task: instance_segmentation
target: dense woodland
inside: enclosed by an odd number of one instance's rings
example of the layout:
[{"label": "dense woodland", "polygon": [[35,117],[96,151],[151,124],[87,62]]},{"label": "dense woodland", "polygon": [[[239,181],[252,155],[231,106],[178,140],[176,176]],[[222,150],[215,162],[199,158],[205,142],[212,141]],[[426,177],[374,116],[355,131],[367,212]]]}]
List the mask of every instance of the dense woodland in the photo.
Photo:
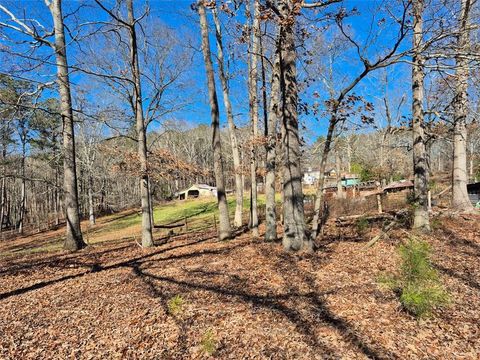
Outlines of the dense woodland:
[{"label": "dense woodland", "polygon": [[[439,223],[459,226],[469,236],[478,242],[478,208],[466,188],[480,180],[480,8],[477,0],[321,0],[135,1],[131,0],[25,1],[0,1],[0,243],[14,253],[31,239],[35,249],[61,228],[62,256],[79,254],[80,268],[104,255],[92,255],[90,232],[123,218],[117,214],[140,214],[139,225],[129,243],[151,252],[161,243],[158,228],[168,229],[168,240],[180,225],[191,231],[195,226],[195,216],[209,211],[208,206],[196,212],[188,208],[175,219],[168,213],[169,206],[179,206],[178,192],[198,183],[215,187],[214,223],[199,218],[208,228],[192,235],[196,240],[211,231],[221,243],[210,252],[231,252],[235,239],[262,252],[259,256],[271,273],[288,267],[313,294],[301,298],[310,306],[322,307],[315,296],[315,283],[302,276],[316,271],[314,263],[303,264],[288,256],[324,256],[329,245],[351,230],[367,242],[367,247],[380,246],[383,252],[370,262],[356,253],[358,244],[342,247],[346,259],[333,259],[382,268],[391,249],[377,242],[407,236],[398,247],[403,277],[384,280],[410,314],[426,314],[450,301],[437,273],[452,264],[455,251],[441,240],[455,235],[456,230],[438,230]],[[209,285],[191,285],[190,289],[235,297],[261,307],[267,304],[301,328],[301,336],[309,336],[318,318],[310,314],[312,328],[295,321],[304,316],[284,306],[281,299],[220,290]],[[188,287],[190,283],[157,274],[147,281],[165,281],[169,299],[167,313],[173,314],[185,301],[168,286]],[[401,350],[377,354],[359,340],[348,336],[366,358],[401,358]],[[478,303],[478,282],[467,276],[476,291],[470,296],[451,283],[458,301]],[[444,266],[430,264],[430,245],[417,240],[417,236],[444,250]],[[227,344],[208,350],[211,337],[207,331],[201,346],[207,354],[228,358]],[[391,201],[384,189],[411,180],[412,189]],[[342,175],[353,174],[371,193],[342,185]],[[286,358],[313,358],[309,351],[320,347],[316,343],[312,348],[285,353]],[[348,333],[346,325],[323,309],[323,320]],[[118,265],[144,277],[135,257]],[[323,358],[355,358],[353,350],[336,350]],[[319,177],[308,187],[303,178],[308,170],[318,172]],[[33,289],[11,289],[8,285],[0,300]],[[478,258],[478,243],[473,244],[475,255],[465,253],[465,265]],[[166,353],[166,358],[196,358],[190,353]],[[111,271],[113,265],[93,265],[92,271]],[[252,277],[262,279],[262,266],[255,266]],[[15,275],[19,267],[7,264],[5,273]],[[352,281],[365,281],[366,275],[353,272]],[[480,350],[469,342],[467,358]],[[261,357],[275,356],[276,351],[265,350]],[[253,260],[246,249],[246,267]],[[65,272],[66,277],[75,279],[78,274]],[[471,316],[467,305],[461,317]],[[240,351],[237,358],[254,356]],[[335,173],[333,185],[326,174]],[[185,268],[195,267],[183,258]],[[55,260],[69,264],[68,257]],[[135,253],[121,252],[127,259]],[[146,358],[156,358],[146,351]]]}]

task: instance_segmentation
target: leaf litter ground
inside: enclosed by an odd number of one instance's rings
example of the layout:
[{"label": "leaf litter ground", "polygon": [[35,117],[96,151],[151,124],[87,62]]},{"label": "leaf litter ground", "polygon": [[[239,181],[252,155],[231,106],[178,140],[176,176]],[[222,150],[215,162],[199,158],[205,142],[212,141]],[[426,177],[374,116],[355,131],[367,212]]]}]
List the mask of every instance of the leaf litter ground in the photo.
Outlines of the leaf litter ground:
[{"label": "leaf litter ground", "polygon": [[[356,235],[354,229],[338,229],[330,224],[317,252],[312,255],[284,254],[280,244],[271,244],[252,239],[248,233],[241,233],[229,242],[218,242],[213,231],[174,236],[149,250],[140,249],[132,240],[104,241],[72,255],[56,249],[45,253],[26,253],[0,257],[0,359],[200,359],[204,358],[243,359],[480,359],[480,216],[456,218],[443,217],[432,234],[426,238],[434,249],[433,262],[452,297],[451,306],[435,312],[433,317],[419,321],[403,311],[395,294],[380,287],[377,281],[381,274],[395,270],[398,265],[397,245],[408,236],[403,230],[392,230],[389,239],[383,239],[370,248],[364,246],[376,231],[363,238]],[[0,250],[25,247],[31,242],[24,238],[0,243]],[[52,240],[48,233],[34,238],[37,245]],[[173,312],[169,304],[175,296],[182,299]]]}]

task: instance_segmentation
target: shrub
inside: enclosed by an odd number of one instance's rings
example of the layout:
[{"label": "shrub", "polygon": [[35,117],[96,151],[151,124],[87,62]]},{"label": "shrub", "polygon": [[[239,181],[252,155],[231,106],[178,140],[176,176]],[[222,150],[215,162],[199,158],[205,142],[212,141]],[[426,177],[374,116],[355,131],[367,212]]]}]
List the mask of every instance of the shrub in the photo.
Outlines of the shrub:
[{"label": "shrub", "polygon": [[448,294],[442,285],[438,274],[431,264],[430,257],[431,250],[429,244],[423,241],[411,237],[406,244],[400,246],[399,250],[402,261],[399,275],[388,274],[379,279],[380,283],[398,293],[400,301],[405,309],[409,312],[420,318],[431,314],[432,310],[439,307],[444,306],[449,302]]},{"label": "shrub", "polygon": [[400,297],[400,300],[405,309],[418,317],[423,317],[429,315],[433,309],[446,305],[448,302],[448,296],[444,288],[439,284],[435,285],[431,284],[427,286],[418,286],[418,284],[411,284],[404,288]]},{"label": "shrub", "polygon": [[183,310],[184,301],[181,295],[177,295],[173,297],[167,302],[168,311],[171,315],[175,315],[180,314]]},{"label": "shrub", "polygon": [[209,355],[213,355],[215,352],[217,348],[217,342],[212,330],[207,330],[203,336],[202,337],[201,343],[201,347],[204,352]]}]

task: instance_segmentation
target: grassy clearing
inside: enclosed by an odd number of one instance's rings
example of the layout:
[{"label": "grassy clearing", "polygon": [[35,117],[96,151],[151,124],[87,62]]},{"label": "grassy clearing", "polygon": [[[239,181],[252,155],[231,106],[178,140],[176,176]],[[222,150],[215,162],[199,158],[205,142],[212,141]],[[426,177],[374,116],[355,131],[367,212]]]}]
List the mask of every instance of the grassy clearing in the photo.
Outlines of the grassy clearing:
[{"label": "grassy clearing", "polygon": [[[194,199],[182,201],[174,201],[158,205],[154,209],[154,222],[158,225],[165,225],[178,222],[183,223],[186,217],[189,231],[197,231],[214,227],[214,220],[218,222],[217,200],[213,198],[206,199]],[[141,230],[141,214],[137,211],[131,211],[107,216],[99,219],[96,225],[91,227],[86,220],[82,222],[82,228],[85,240],[91,245],[107,242],[123,240],[123,239],[139,237]],[[64,237],[64,232],[60,231],[54,237],[50,236],[47,241],[37,235],[33,235],[24,241],[24,247],[0,248],[0,257],[16,254],[25,255],[35,253],[60,251],[63,245]],[[230,196],[228,204],[232,220],[235,209],[235,198]],[[248,212],[250,205],[249,198],[244,198],[244,219],[248,218]],[[163,237],[168,234],[168,230],[161,230],[155,229],[155,238]],[[265,195],[259,195],[258,202],[260,209],[265,205]],[[174,232],[185,232],[185,227],[174,228]]]},{"label": "grassy clearing", "polygon": [[[157,225],[164,225],[179,222],[183,222],[186,217],[190,230],[197,230],[213,226],[214,216],[218,222],[217,199],[190,199],[192,200],[175,201],[159,205],[154,208],[154,220]],[[141,226],[141,213],[134,213],[112,222],[103,228],[98,230],[97,233],[102,233],[125,229],[135,226]],[[233,216],[235,209],[235,199],[231,196],[228,200],[229,214]],[[247,212],[250,206],[250,199],[244,198],[244,211]],[[261,194],[258,199],[259,208],[265,204],[265,197]]]}]

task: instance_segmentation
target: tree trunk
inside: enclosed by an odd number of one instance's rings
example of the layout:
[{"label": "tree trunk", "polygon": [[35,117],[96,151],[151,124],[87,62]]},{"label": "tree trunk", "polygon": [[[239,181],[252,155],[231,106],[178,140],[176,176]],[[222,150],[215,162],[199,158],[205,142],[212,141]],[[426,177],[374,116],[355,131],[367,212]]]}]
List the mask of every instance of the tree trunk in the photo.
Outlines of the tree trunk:
[{"label": "tree trunk", "polygon": [[[253,237],[258,237],[258,212],[257,189],[257,174],[256,141],[258,137],[258,57],[260,50],[259,42],[260,32],[260,12],[258,0],[253,0],[253,4],[254,8],[252,32],[250,37],[252,45],[248,54],[248,67],[249,71],[248,82],[249,104],[251,123],[251,152],[250,173],[251,177],[250,208],[250,219],[249,223],[252,230]],[[250,4],[246,4],[247,8]]]},{"label": "tree trunk", "polygon": [[335,166],[336,170],[337,188],[337,198],[342,200],[345,196],[343,189],[342,179],[341,172],[341,160],[339,152],[339,148],[338,143],[335,150]]},{"label": "tree trunk", "polygon": [[220,137],[218,99],[217,99],[213,66],[211,58],[211,53],[209,39],[207,19],[203,0],[198,3],[198,10],[200,21],[202,40],[202,48],[206,71],[209,96],[209,101],[211,110],[212,130],[212,143],[214,162],[214,168],[217,191],[217,197],[219,212],[219,233],[218,235],[220,240],[225,240],[231,238],[231,232],[226,194],[225,189],[225,183],[223,167],[223,161]]},{"label": "tree trunk", "polygon": [[222,42],[221,28],[216,9],[212,10],[216,31],[217,49],[219,76],[221,81],[223,93],[224,104],[226,111],[227,118],[229,129],[229,135],[231,144],[235,178],[236,208],[235,207],[234,226],[237,227],[242,226],[243,200],[243,185],[241,167],[240,156],[236,131],[233,115],[232,106],[230,101],[228,81],[224,67],[223,45]]},{"label": "tree trunk", "polygon": [[142,219],[142,247],[153,247],[152,226],[152,213],[151,199],[149,185],[149,181],[147,157],[147,149],[146,126],[144,121],[139,62],[138,57],[138,52],[133,5],[133,0],[127,0],[127,6],[130,41],[130,61],[131,69],[134,85],[134,97],[136,125],[138,148],[138,153],[140,164],[140,188]]},{"label": "tree trunk", "polygon": [[329,122],[329,126],[323,151],[319,169],[319,179],[317,187],[315,202],[314,207],[314,216],[312,222],[311,240],[315,240],[319,233],[321,229],[322,211],[325,207],[323,206],[324,198],[325,173],[326,169],[326,165],[331,148],[336,122],[336,118],[335,115],[332,115]]},{"label": "tree trunk", "polygon": [[266,223],[265,238],[266,241],[277,241],[277,230],[275,192],[276,149],[278,114],[280,102],[279,94],[280,86],[280,78],[281,74],[280,67],[280,57],[279,48],[277,45],[272,73],[270,99],[268,118],[267,129],[266,158],[266,179],[265,186],[266,202],[265,219]]},{"label": "tree trunk", "polygon": [[91,174],[89,174],[88,177],[88,199],[89,219],[90,225],[95,225],[96,221],[95,216],[94,206],[93,189],[93,178]]},{"label": "tree trunk", "polygon": [[78,201],[78,195],[76,169],[74,130],[74,123],[72,107],[71,93],[69,79],[64,27],[61,5],[61,0],[52,0],[49,6],[53,18],[55,34],[55,44],[54,48],[55,52],[57,69],[57,81],[61,100],[60,107],[63,124],[63,144],[64,166],[64,184],[66,223],[66,238],[64,244],[65,250],[75,251],[87,246],[83,240],[80,224]]},{"label": "tree trunk", "polygon": [[[284,158],[282,163],[284,180],[283,188],[284,200],[283,210],[284,214],[284,233],[282,242],[285,250],[297,251],[302,250],[313,251],[313,243],[307,236],[304,215],[304,209],[302,185],[302,173],[300,163],[301,156],[297,106],[298,102],[298,92],[296,66],[296,52],[294,34],[295,20],[281,25],[279,44],[280,50],[282,107],[281,116],[282,131],[284,135],[282,140],[283,144]],[[285,19],[295,19],[293,12],[293,5],[291,1],[284,0],[278,5]]]},{"label": "tree trunk", "polygon": [[454,105],[453,166],[453,171],[452,176],[453,180],[452,189],[452,207],[456,210],[464,212],[472,211],[473,207],[469,199],[467,188],[468,179],[466,146],[467,136],[466,120],[467,110],[467,94],[469,70],[468,61],[465,56],[469,51],[469,32],[468,28],[469,24],[470,0],[461,0],[461,12],[459,24],[459,34],[457,40],[456,71],[456,81]]},{"label": "tree trunk", "polygon": [[[1,187],[0,212],[0,233],[3,232],[3,227],[5,214],[6,200],[6,187],[5,170],[2,179]],[[5,165],[3,165],[3,168],[5,168]]]},{"label": "tree trunk", "polygon": [[469,166],[469,175],[472,180],[474,177],[474,146],[473,141],[470,145],[470,149]]},{"label": "tree trunk", "polygon": [[351,172],[351,168],[352,150],[352,146],[351,141],[352,135],[348,135],[350,136],[347,136],[347,170],[350,175]]},{"label": "tree trunk", "polygon": [[60,198],[59,183],[58,185],[59,172],[58,168],[55,164],[55,185],[54,194],[55,198],[54,202],[55,212],[55,225],[58,226],[60,222],[60,211],[61,213],[60,204],[61,200]]},{"label": "tree trunk", "polygon": [[19,215],[18,228],[18,232],[19,234],[23,234],[24,230],[24,226],[26,207],[26,183],[25,174],[26,176],[25,167],[25,161],[26,155],[25,148],[25,144],[22,144],[22,155],[21,166],[22,170],[21,191],[20,208]]},{"label": "tree trunk", "polygon": [[413,145],[414,186],[415,206],[413,228],[428,232],[430,228],[429,222],[428,209],[428,171],[424,129],[424,114],[423,110],[424,92],[424,61],[421,48],[422,44],[423,28],[423,14],[424,4],[423,0],[415,0],[413,3],[413,47],[412,84],[412,91],[413,95],[412,110],[413,118],[412,123]]}]

